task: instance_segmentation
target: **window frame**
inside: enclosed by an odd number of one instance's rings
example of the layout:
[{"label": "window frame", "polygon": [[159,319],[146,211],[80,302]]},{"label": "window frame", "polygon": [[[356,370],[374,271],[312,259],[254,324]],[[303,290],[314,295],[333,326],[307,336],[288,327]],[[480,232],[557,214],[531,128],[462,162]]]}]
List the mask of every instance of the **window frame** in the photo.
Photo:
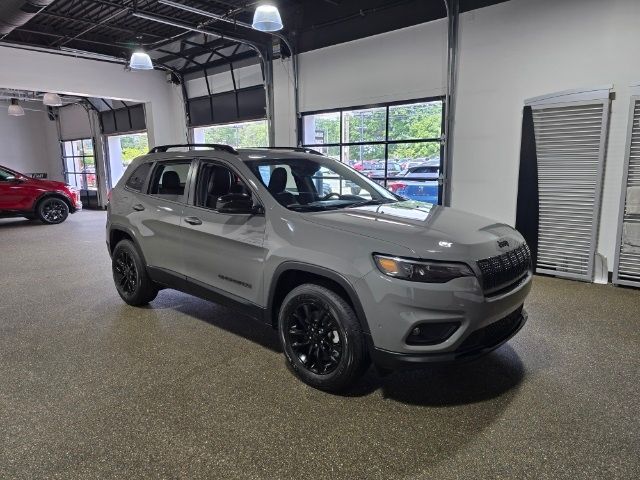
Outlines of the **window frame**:
[{"label": "window frame", "polygon": [[[94,137],[83,137],[71,139],[59,140],[63,170],[63,174],[65,179],[65,183],[75,186],[81,190],[88,191],[99,191],[100,187],[100,183],[98,178],[96,150],[96,142]],[[83,145],[83,151],[84,153],[84,141],[91,141],[92,151],[92,155],[85,155],[87,154],[77,155],[73,155],[73,142],[81,142]],[[76,163],[75,159],[81,159],[82,166],[85,170],[87,166],[84,159],[89,157],[93,157],[94,161],[93,167],[94,171],[93,173],[81,172],[76,171],[75,168]],[[88,186],[87,175],[94,175],[96,184],[94,188],[86,188],[86,189],[77,187],[77,177],[84,177],[84,184]],[[73,171],[68,170],[67,165],[67,159],[73,159],[74,169]],[[72,155],[67,155],[66,148],[66,144],[71,144]],[[74,183],[68,182],[72,175],[74,179]]]},{"label": "window frame", "polygon": [[[415,143],[439,142],[440,148],[440,173],[444,172],[444,134],[445,130],[446,106],[445,96],[428,97],[372,104],[348,106],[335,108],[301,112],[298,121],[298,145],[307,148],[333,148],[338,147],[340,151],[339,161],[348,165],[343,159],[343,147],[367,145],[384,145],[384,168],[383,187],[387,189],[389,180],[397,180],[399,177],[389,177],[388,173],[389,151],[389,145]],[[390,107],[423,103],[428,103],[440,101],[442,105],[441,126],[441,137],[393,140],[389,140],[389,131]],[[344,112],[359,110],[373,109],[376,108],[385,108],[385,140],[360,142],[343,142]],[[339,113],[339,143],[304,144],[304,116],[324,114]],[[443,193],[443,183],[440,177],[438,183],[438,203],[442,205]],[[378,177],[374,181],[379,181]]]},{"label": "window frame", "polygon": [[[168,159],[163,159],[155,160],[150,170],[143,186],[140,192],[136,192],[132,190],[135,193],[143,194],[155,199],[183,205],[188,205],[190,192],[190,183],[193,173],[195,159],[175,158]],[[150,192],[154,176],[159,166],[168,163],[180,163],[189,164],[189,167],[185,181],[185,187],[181,200],[174,200],[166,198]]]},{"label": "window frame", "polygon": [[222,213],[217,210],[205,206],[195,205],[198,176],[203,163],[214,164],[228,169],[242,181],[251,193],[252,198],[255,206],[261,207],[266,211],[264,204],[257,190],[237,168],[224,160],[216,158],[204,157],[195,157],[188,177],[188,197],[186,203],[188,207],[197,209],[221,215],[225,215],[236,216],[241,215],[250,216],[259,214],[239,214]]}]

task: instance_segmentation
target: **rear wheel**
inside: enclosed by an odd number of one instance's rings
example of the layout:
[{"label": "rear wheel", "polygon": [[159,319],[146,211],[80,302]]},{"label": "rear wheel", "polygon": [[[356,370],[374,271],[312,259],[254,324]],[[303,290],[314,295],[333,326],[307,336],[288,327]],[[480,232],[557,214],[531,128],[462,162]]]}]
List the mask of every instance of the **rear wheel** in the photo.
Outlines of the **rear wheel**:
[{"label": "rear wheel", "polygon": [[324,287],[314,284],[305,284],[295,288],[286,296],[281,307],[278,320],[279,334],[288,366],[296,376],[306,383],[316,388],[328,391],[340,391],[349,387],[364,371],[368,365],[365,343],[354,311],[344,299],[334,292]]},{"label": "rear wheel", "polygon": [[128,240],[122,240],[116,246],[113,252],[112,259],[112,273],[117,292],[126,303],[133,306],[140,306],[145,305],[152,301],[157,295],[158,289],[148,275],[143,261],[134,244]]},{"label": "rear wheel", "polygon": [[64,222],[67,218],[69,214],[69,208],[66,202],[60,198],[54,197],[50,197],[44,199],[39,202],[36,211],[37,216],[44,224],[58,224]]}]

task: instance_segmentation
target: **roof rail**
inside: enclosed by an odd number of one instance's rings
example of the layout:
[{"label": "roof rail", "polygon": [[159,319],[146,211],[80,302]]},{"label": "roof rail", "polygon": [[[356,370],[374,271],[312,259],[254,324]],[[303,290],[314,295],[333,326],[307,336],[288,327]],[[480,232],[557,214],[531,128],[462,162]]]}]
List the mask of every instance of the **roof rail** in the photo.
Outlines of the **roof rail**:
[{"label": "roof rail", "polygon": [[170,149],[177,148],[187,148],[192,149],[197,147],[202,148],[209,148],[211,149],[225,151],[232,154],[237,154],[238,152],[232,147],[228,145],[222,144],[198,143],[190,143],[188,144],[174,144],[157,146],[151,149],[148,153],[161,153],[166,152]]},{"label": "roof rail", "polygon": [[295,151],[297,152],[314,154],[319,155],[323,155],[322,153],[316,150],[310,148],[304,147],[280,147],[274,146],[276,147],[254,147],[252,148],[259,149],[263,149],[286,150]]}]

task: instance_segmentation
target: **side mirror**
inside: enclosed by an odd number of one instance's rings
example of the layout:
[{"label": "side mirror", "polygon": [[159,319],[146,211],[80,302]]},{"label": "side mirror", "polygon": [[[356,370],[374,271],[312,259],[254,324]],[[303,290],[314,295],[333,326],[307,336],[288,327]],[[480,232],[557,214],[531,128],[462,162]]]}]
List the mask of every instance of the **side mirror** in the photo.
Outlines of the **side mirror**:
[{"label": "side mirror", "polygon": [[224,195],[218,198],[217,203],[217,210],[219,213],[232,214],[255,214],[260,212],[257,210],[262,208],[260,207],[256,208],[250,195],[239,193],[229,193],[231,194]]}]

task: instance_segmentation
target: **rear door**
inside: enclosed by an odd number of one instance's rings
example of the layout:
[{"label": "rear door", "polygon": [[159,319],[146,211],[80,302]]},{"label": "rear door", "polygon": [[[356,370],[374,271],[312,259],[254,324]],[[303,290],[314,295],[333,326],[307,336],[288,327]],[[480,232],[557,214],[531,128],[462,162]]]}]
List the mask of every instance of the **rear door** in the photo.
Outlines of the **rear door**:
[{"label": "rear door", "polygon": [[132,194],[129,218],[131,224],[137,231],[137,237],[148,265],[165,273],[179,275],[185,272],[180,250],[181,238],[181,219],[187,198],[186,187],[193,161],[192,159],[173,159],[158,161],[154,164],[146,191]]},{"label": "rear door", "polygon": [[264,214],[227,214],[218,212],[216,208],[216,199],[227,193],[246,193],[252,196],[255,202],[260,203],[255,193],[249,188],[237,171],[224,162],[207,159],[201,159],[192,175],[189,204],[185,206],[182,223],[184,260],[187,278],[197,285],[204,286],[217,292],[229,295],[237,300],[248,301],[257,305],[264,305],[262,282],[265,256],[264,242],[266,222]]}]

